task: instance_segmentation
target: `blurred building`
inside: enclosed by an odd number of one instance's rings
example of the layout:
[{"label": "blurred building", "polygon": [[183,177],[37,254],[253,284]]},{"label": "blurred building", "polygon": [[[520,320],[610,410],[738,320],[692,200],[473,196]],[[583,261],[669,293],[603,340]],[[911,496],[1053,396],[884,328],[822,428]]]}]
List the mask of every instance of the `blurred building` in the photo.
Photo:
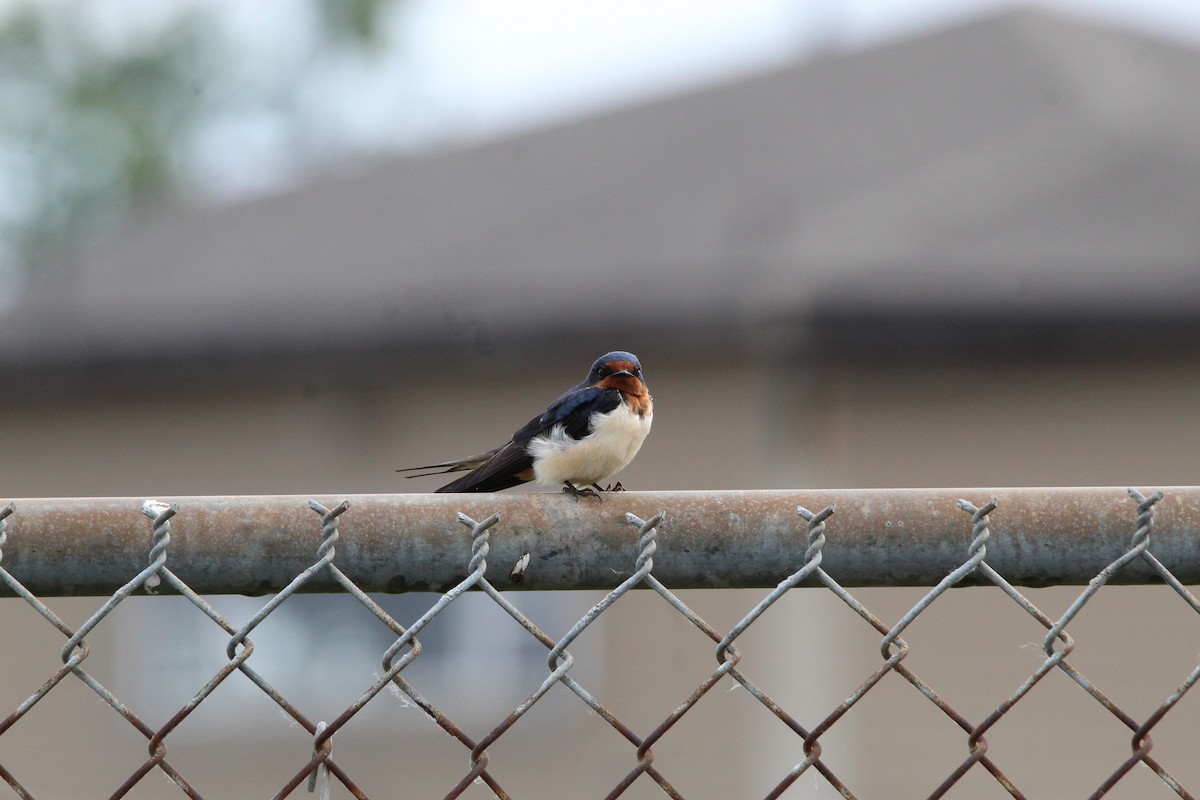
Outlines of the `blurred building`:
[{"label": "blurred building", "polygon": [[[403,481],[392,470],[497,444],[607,349],[630,349],[643,359],[658,411],[653,435],[621,481],[636,490],[861,486],[1166,485],[1195,483],[1200,312],[1200,52],[1178,44],[1032,12],[1021,11],[463,150],[381,162],[277,196],[213,209],[163,208],[35,288],[0,319],[0,473],[5,497],[432,491],[434,479]],[[803,590],[753,628],[745,671],[785,698],[802,722],[822,718],[875,667],[878,636],[815,590]],[[899,680],[841,723],[825,750],[832,766],[861,797],[924,796],[967,753],[962,734]],[[938,630],[913,630],[914,662],[980,719],[1035,668],[1043,630],[993,591],[964,588],[939,602]],[[711,668],[711,646],[653,597],[640,596],[615,611],[584,670],[641,733],[660,722]],[[724,698],[702,706],[656,750],[662,770],[686,796],[760,796],[803,757],[799,742],[747,700]],[[1031,729],[990,735],[995,758],[1032,797],[1089,793],[1128,753],[1128,734],[1064,679],[1021,710]],[[1108,589],[1105,619],[1081,618],[1079,662],[1137,707],[1154,708],[1194,665],[1195,642],[1145,620],[1187,621],[1168,591]],[[466,770],[467,753],[424,724],[401,737],[378,736],[377,722],[339,736],[338,756],[371,796],[404,779],[408,797],[435,796]],[[599,756],[563,797],[602,794],[635,762],[631,750],[600,723],[564,738],[559,722],[582,714],[566,702],[525,726],[507,756],[531,771]],[[180,771],[222,797],[276,749],[294,759],[297,730],[248,740],[219,718],[180,729]],[[62,638],[31,613],[4,612],[4,641],[39,641],[47,662],[6,665],[2,707],[12,709],[45,679]],[[106,676],[128,675],[149,656],[136,643],[143,607],[99,630],[93,656]],[[1162,762],[1188,785],[1197,785],[1195,707],[1156,739]],[[117,760],[104,750],[113,715],[90,711],[70,737],[123,779],[140,761],[136,734]],[[762,591],[686,595],[718,629],[747,613]],[[897,620],[923,591],[862,592],[881,618]],[[595,597],[529,597],[541,612],[568,625]],[[203,673],[172,650],[132,683]],[[44,796],[77,797],[98,783],[51,771]],[[513,677],[497,707],[510,708],[532,687],[513,656]],[[46,741],[67,710],[28,719],[28,741]],[[1076,589],[1034,591],[1049,614],[1062,613]],[[460,627],[442,633],[453,663],[471,662]],[[806,778],[796,796],[832,796],[829,787]],[[413,618],[432,601],[417,595],[398,600]],[[79,623],[97,601],[50,601],[75,611]],[[0,761],[13,758],[17,730],[0,740]],[[973,773],[964,786],[985,796],[990,778]],[[181,705],[196,686],[160,689]],[[1163,653],[1153,664],[1131,660],[1151,645]],[[479,714],[479,735],[503,715]]]}]

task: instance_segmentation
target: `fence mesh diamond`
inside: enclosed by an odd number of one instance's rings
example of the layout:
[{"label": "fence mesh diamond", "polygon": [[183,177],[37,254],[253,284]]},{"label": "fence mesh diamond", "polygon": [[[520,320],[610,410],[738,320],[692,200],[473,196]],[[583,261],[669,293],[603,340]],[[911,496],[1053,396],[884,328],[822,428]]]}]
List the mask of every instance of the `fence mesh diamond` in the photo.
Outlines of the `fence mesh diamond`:
[{"label": "fence mesh diamond", "polygon": [[[368,797],[336,743],[383,694],[418,710],[457,746],[462,767],[439,792],[444,796],[518,797],[495,754],[520,726],[555,724],[525,721],[553,693],[595,716],[621,746],[626,762],[609,784],[588,789],[596,797],[683,796],[687,765],[655,761],[655,749],[722,692],[743,691],[792,754],[791,766],[758,778],[756,797],[800,796],[815,786],[848,798],[861,797],[838,727],[885,682],[899,682],[953,731],[962,747],[949,770],[921,776],[924,783],[899,787],[896,796],[942,797],[984,778],[1001,796],[1028,797],[1020,783],[1028,770],[989,749],[989,733],[1015,716],[1051,676],[1065,677],[1129,741],[1125,752],[1106,765],[1090,796],[1105,797],[1143,771],[1166,796],[1193,797],[1180,776],[1157,758],[1153,736],[1200,679],[1200,660],[1189,666],[1151,709],[1125,707],[1071,660],[1078,645],[1068,629],[1109,583],[1164,583],[1191,612],[1200,613],[1200,602],[1186,587],[1197,567],[1196,489],[1146,494],[1130,489],[1123,520],[1114,518],[1112,503],[1097,508],[1095,492],[1062,492],[1030,513],[1019,489],[946,507],[942,493],[911,493],[900,499],[844,493],[813,511],[798,502],[785,511],[793,521],[748,517],[721,497],[698,511],[695,497],[675,529],[671,497],[609,495],[602,503],[543,496],[519,500],[536,508],[533,517],[516,515],[517,544],[496,564],[492,546],[505,538],[508,513],[453,514],[460,536],[442,527],[413,534],[410,514],[385,531],[367,524],[343,536],[356,513],[356,499],[328,506],[310,499],[306,525],[293,514],[286,529],[236,519],[218,560],[197,552],[209,532],[220,539],[214,520],[237,513],[213,498],[142,502],[144,561],[81,624],[69,625],[42,599],[111,581],[112,563],[88,562],[88,553],[120,539],[106,516],[134,501],[71,501],[70,515],[55,517],[55,501],[33,501],[29,526],[22,525],[26,500],[0,508],[0,586],[21,599],[62,636],[59,665],[0,721],[0,746],[19,737],[23,719],[67,682],[86,687],[108,711],[112,724],[128,726],[144,743],[145,756],[118,785],[96,788],[96,796],[122,797],[168,785],[172,796],[203,797],[205,789],[171,750],[177,730],[233,676],[269,700],[289,724],[308,734],[303,752],[293,752],[273,796]],[[923,667],[905,633],[962,584],[990,586],[1041,634],[1037,667],[989,703],[990,713],[972,716],[956,707]],[[141,715],[91,669],[91,638],[134,596],[181,595],[225,646],[220,666],[189,687],[190,697],[165,714]],[[317,718],[309,696],[287,695],[258,663],[257,633],[299,593],[314,590],[347,594],[389,639],[373,672],[361,674],[355,698],[330,719]],[[762,662],[743,658],[738,641],[782,600],[795,592],[827,592],[850,612],[844,617],[877,641],[878,660],[847,695],[809,699],[802,714],[755,679]],[[579,668],[581,639],[635,589],[659,599],[712,653],[699,681],[679,685],[648,724],[629,724],[614,712],[621,689]],[[489,720],[454,718],[421,690],[413,665],[428,657],[435,623],[468,592],[494,603],[524,646],[543,654],[523,697]],[[568,550],[560,584],[571,585],[570,558],[603,562],[616,584],[561,635],[536,620],[545,607],[512,590],[539,586],[541,564],[561,557]],[[721,584],[723,572],[756,535],[765,556],[730,585],[777,584],[730,627],[714,627],[681,598],[680,590]],[[260,608],[243,621],[230,620],[204,595],[246,590],[234,573],[275,558],[267,530],[311,547],[311,558],[279,588],[267,578]],[[1072,603],[1056,615],[1039,607],[1016,586],[1055,583],[1057,563],[1093,564],[1102,559]],[[930,587],[904,614],[889,620],[871,611],[847,585],[924,583]],[[26,768],[27,750],[0,748],[0,778],[19,798],[41,797],[36,769]],[[588,514],[625,526],[624,568],[612,568],[612,552],[592,547]],[[387,589],[427,590],[428,603],[413,619],[398,620],[372,592]],[[425,562],[384,563],[383,553],[407,536],[423,537]],[[1127,543],[1110,554],[1080,531],[1080,518],[1107,532],[1124,526]],[[1162,548],[1156,533],[1156,511],[1174,495],[1181,509]],[[562,508],[570,508],[573,540],[539,542]],[[1020,524],[1000,534],[1009,497],[1023,512]],[[664,509],[653,513],[612,510],[626,501],[640,507],[661,499]],[[172,535],[191,513],[198,521],[179,542]],[[834,557],[842,535],[862,552]],[[785,494],[760,493],[758,508],[789,499]],[[3,659],[20,659],[21,642],[6,641]],[[691,579],[665,568],[667,561],[685,562]],[[676,534],[684,544],[664,553],[659,545]],[[707,513],[711,530],[684,530]],[[556,767],[543,764],[551,797]],[[399,796],[404,775],[381,796]],[[843,508],[851,509],[845,532],[838,530]],[[923,552],[916,566],[905,560],[914,549]],[[271,498],[273,505],[296,505],[291,498]],[[267,500],[243,497],[240,509]],[[839,562],[850,578],[839,584]],[[593,563],[579,572],[604,572]],[[1071,517],[1047,514],[1053,506]]]}]

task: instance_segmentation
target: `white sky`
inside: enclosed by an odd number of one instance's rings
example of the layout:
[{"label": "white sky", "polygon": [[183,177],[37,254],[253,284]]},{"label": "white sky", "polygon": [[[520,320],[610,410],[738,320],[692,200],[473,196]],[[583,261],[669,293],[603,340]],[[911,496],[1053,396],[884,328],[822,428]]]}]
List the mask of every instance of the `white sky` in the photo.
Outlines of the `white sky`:
[{"label": "white sky", "polygon": [[[330,60],[304,74],[305,110],[327,152],[392,150],[471,141],[553,123],[560,120],[809,57],[821,52],[858,48],[1018,6],[1033,6],[1200,42],[1200,0],[927,0],[532,0],[408,0],[383,27],[392,46],[365,62],[359,55]],[[270,121],[243,118],[212,126],[197,149],[198,192],[214,200],[285,188],[306,171],[287,159]],[[265,63],[287,71],[288,42],[303,41],[305,0],[257,0],[249,4],[224,0],[233,28],[250,50],[271,53]],[[105,0],[116,5],[133,5],[144,18],[146,3],[177,4],[180,0]]]},{"label": "white sky", "polygon": [[[857,48],[1020,5],[1041,7],[1200,42],[1200,0],[910,0],[502,0],[407,0],[382,26],[388,46],[372,53],[350,52],[325,57],[316,65],[303,54],[313,30],[310,0],[93,0],[76,6],[99,36],[118,48],[141,28],[162,24],[189,4],[221,9],[228,32],[242,41],[249,65],[249,81],[299,81],[299,112],[308,118],[309,151],[299,154],[287,146],[290,133],[282,120],[248,114],[215,120],[199,131],[188,158],[197,196],[217,200],[286,188],[307,173],[313,153],[329,155],[328,165],[337,165],[339,154],[404,149],[487,138],[749,72],[832,50]],[[71,4],[78,0],[35,0]]]},{"label": "white sky", "polygon": [[822,50],[858,47],[1006,8],[1034,6],[1200,42],[1200,0],[1046,0],[1018,3],[1007,0],[595,0],[505,0],[416,0],[405,17],[406,35],[425,90],[446,116],[442,121],[457,133],[478,135],[578,113],[586,109],[708,81],[722,74],[751,71]]},{"label": "white sky", "polygon": [[[268,87],[287,81],[301,88],[292,111],[306,118],[304,148],[295,148],[289,121],[267,113],[233,113],[208,121],[196,130],[182,163],[194,199],[214,201],[289,188],[315,168],[335,167],[346,154],[469,142],[580,115],[835,50],[854,49],[1023,4],[1200,42],[1200,0],[880,0],[460,0],[407,0],[382,27],[389,46],[367,53],[353,49],[311,61],[306,46],[315,31],[310,0],[31,0],[66,5],[102,48],[125,49],[148,29],[164,26],[190,5],[219,9],[227,32],[242,42],[241,80]],[[0,0],[0,10],[30,0]]]},{"label": "white sky", "polygon": [[[195,132],[183,163],[193,199],[214,202],[285,189],[306,177],[316,159],[333,168],[344,154],[402,149],[487,138],[663,94],[835,50],[853,49],[1019,6],[1032,6],[1200,44],[1200,0],[831,0],[414,0],[407,0],[383,26],[390,46],[374,53],[348,52],[310,61],[304,48],[315,30],[308,0],[0,0],[0,13],[24,2],[65,5],[101,47],[126,48],[146,30],[165,25],[191,5],[219,9],[228,32],[245,44],[244,78],[269,86],[288,80],[302,88],[295,110],[308,120],[306,149],[290,147],[291,127],[271,114],[234,114],[211,120]],[[0,307],[4,301],[6,253],[0,240]],[[0,223],[6,209],[4,186],[0,186]]]}]

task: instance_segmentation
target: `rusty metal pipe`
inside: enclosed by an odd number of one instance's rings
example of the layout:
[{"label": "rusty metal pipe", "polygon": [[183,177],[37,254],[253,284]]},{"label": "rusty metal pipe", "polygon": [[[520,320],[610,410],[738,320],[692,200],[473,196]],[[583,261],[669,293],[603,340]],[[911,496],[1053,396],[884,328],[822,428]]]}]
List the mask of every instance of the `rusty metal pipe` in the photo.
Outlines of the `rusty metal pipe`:
[{"label": "rusty metal pipe", "polygon": [[[955,505],[959,497],[981,505],[996,496],[999,506],[992,512],[986,562],[1017,585],[1084,584],[1128,548],[1136,526],[1136,505],[1122,488],[1024,488],[1020,489],[913,489],[609,493],[602,501],[542,493],[357,495],[315,497],[329,507],[349,498],[351,508],[341,516],[334,563],[366,592],[445,591],[467,575],[472,541],[455,512],[481,520],[498,511],[501,521],[492,529],[487,577],[498,589],[610,589],[635,569],[637,538],[625,512],[648,518],[663,509],[653,574],[670,588],[771,587],[803,565],[808,542],[797,505],[816,511],[832,503],[837,512],[828,520],[822,567],[845,586],[932,586],[966,560],[972,519]],[[154,497],[176,505],[165,564],[199,593],[263,594],[277,591],[316,560],[322,521],[308,506],[309,496]],[[145,498],[14,499],[0,564],[37,596],[109,595],[149,563],[152,527],[141,509]],[[1200,583],[1200,487],[1163,488],[1149,550],[1184,583]],[[1113,584],[1159,581],[1149,564],[1140,558],[1116,575]],[[340,591],[340,587],[324,569],[303,587],[307,591]],[[509,579],[509,571],[526,552],[531,556],[518,584]]]}]

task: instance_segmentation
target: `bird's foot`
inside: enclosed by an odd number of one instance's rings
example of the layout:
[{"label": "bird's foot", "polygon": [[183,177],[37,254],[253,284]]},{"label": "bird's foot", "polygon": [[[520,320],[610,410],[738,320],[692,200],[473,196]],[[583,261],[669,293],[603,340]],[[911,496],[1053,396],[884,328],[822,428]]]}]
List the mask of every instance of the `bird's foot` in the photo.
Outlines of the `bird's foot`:
[{"label": "bird's foot", "polygon": [[580,488],[569,482],[564,481],[563,493],[571,495],[578,501],[582,497],[594,497],[601,501],[603,499],[596,489],[589,487]]},{"label": "bird's foot", "polygon": [[593,483],[592,486],[596,490],[602,492],[621,492],[625,491],[624,486],[619,482],[605,487],[600,487],[598,483]]}]

